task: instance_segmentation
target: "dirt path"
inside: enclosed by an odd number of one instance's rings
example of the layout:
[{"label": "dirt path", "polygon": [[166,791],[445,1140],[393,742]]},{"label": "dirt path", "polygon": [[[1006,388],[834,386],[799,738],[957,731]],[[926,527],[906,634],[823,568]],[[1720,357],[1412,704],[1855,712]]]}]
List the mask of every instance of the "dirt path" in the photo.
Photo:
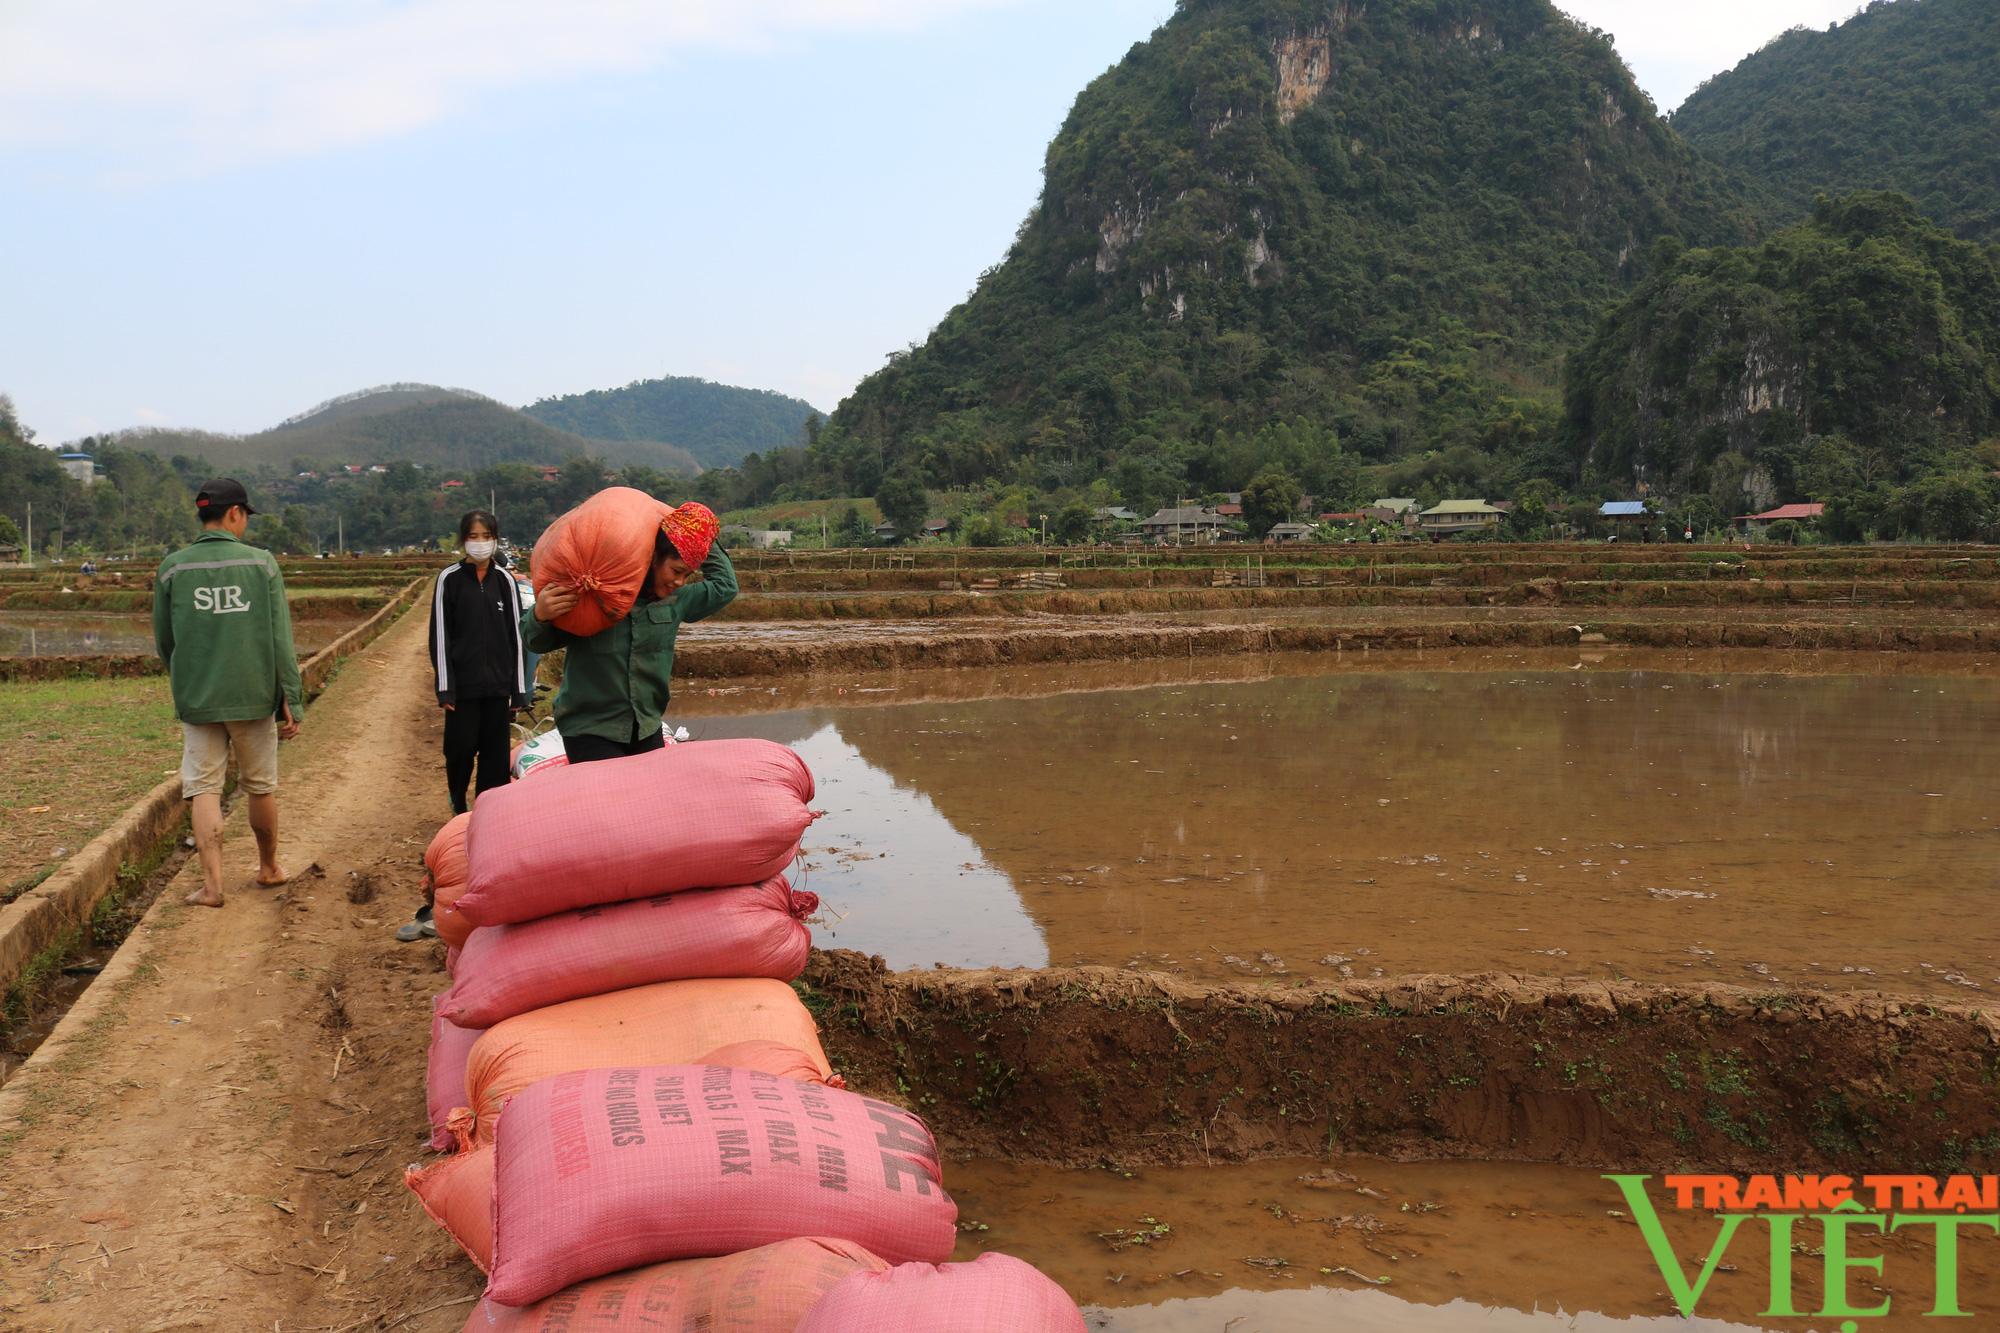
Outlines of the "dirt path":
[{"label": "dirt path", "polygon": [[397,945],[389,934],[420,898],[421,849],[449,812],[437,771],[439,722],[424,662],[424,619],[410,615],[343,669],[284,756],[282,853],[295,881],[278,894],[248,888],[255,852],[240,810],[227,829],[230,903],[220,913],[178,905],[200,874],[192,860],[39,1058],[0,1093],[0,1328],[139,1331],[195,1329],[356,1330],[392,1326],[420,1333],[461,1327],[480,1279],[401,1188],[401,1168],[426,1156],[422,1082],[430,997],[444,978],[442,945]]}]

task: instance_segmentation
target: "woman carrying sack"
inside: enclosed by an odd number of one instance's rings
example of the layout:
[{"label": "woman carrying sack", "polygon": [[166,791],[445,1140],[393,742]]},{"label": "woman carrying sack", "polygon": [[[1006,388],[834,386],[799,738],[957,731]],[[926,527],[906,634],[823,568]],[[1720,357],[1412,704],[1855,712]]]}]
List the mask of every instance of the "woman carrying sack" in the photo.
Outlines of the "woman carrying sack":
[{"label": "woman carrying sack", "polygon": [[467,811],[466,784],[472,780],[475,795],[509,782],[510,717],[530,703],[520,634],[521,598],[515,580],[494,564],[499,532],[497,518],[487,511],[473,510],[462,516],[457,529],[464,559],[443,571],[435,581],[430,621],[430,650],[438,701],[445,711],[443,745],[448,789],[455,814]]},{"label": "woman carrying sack", "polygon": [[667,513],[655,535],[648,575],[629,614],[589,638],[571,634],[552,623],[578,606],[582,596],[575,587],[553,582],[541,587],[532,610],[521,617],[522,638],[528,650],[540,654],[567,649],[562,683],[552,707],[570,764],[646,753],[663,747],[662,719],[669,702],[672,665],[679,626],[711,616],[733,601],[739,589],[732,563],[716,541],[720,522],[706,506],[688,502]]}]

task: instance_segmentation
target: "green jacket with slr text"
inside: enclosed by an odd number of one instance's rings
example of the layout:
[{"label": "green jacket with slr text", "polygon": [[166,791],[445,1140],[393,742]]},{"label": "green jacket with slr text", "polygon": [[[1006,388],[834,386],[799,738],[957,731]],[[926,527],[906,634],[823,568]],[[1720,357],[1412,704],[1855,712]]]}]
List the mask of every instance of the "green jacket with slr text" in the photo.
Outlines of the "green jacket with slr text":
[{"label": "green jacket with slr text", "polygon": [[176,717],[190,724],[253,720],[278,714],[282,703],[289,702],[295,719],[303,714],[303,688],[293,640],[289,608],[277,560],[267,551],[244,543],[225,530],[208,529],[191,545],[164,558],[154,584],[153,627],[158,656],[168,665]]}]

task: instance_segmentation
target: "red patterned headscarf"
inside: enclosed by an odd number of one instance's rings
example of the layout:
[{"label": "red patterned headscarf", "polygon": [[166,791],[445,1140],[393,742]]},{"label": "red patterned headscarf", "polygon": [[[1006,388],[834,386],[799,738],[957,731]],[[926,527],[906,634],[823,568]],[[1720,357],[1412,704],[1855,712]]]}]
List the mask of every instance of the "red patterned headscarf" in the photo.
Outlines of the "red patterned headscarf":
[{"label": "red patterned headscarf", "polygon": [[720,531],[719,520],[712,510],[698,502],[687,502],[670,510],[662,522],[662,530],[683,560],[697,568],[705,561]]}]

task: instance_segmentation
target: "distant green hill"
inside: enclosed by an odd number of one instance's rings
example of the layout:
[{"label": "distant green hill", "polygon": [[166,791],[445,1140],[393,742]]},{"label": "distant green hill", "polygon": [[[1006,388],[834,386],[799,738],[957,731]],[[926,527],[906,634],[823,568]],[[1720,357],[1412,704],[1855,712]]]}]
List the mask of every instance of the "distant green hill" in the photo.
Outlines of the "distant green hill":
[{"label": "distant green hill", "polygon": [[[1817,204],[1809,221],[1751,247],[1661,253],[1657,267],[1568,363],[1568,422],[1580,475],[1678,494],[1709,493],[1723,509],[1793,500],[1831,501],[1940,476],[1970,476],[1974,490],[1992,490],[1985,479],[1999,458],[1982,455],[1981,444],[2000,432],[2000,250],[1959,240],[1926,219],[1900,194],[1866,192]],[[1923,521],[1905,525],[1941,536],[1949,526]]]},{"label": "distant green hill", "polygon": [[1804,218],[1816,193],[1890,188],[1913,197],[1925,213],[1963,238],[2000,241],[2000,4],[1993,0],[1879,0],[1827,31],[1796,28],[1703,85],[1674,113],[1671,124],[1705,155],[1738,170],[1767,220],[1783,225]]},{"label": "distant green hill", "polygon": [[817,413],[811,404],[770,391],[726,386],[698,378],[666,377],[634,382],[621,388],[543,399],[522,410],[530,415],[560,429],[598,440],[669,443],[686,451],[706,467],[734,466],[748,454],[804,444],[806,420]]},{"label": "distant green hill", "polygon": [[470,471],[500,463],[556,464],[585,453],[618,464],[637,464],[685,475],[697,474],[701,466],[684,450],[656,442],[588,439],[551,426],[513,408],[468,391],[402,383],[348,395],[319,406],[272,429],[241,437],[198,431],[142,429],[121,433],[118,443],[164,457],[200,456],[216,469],[277,477],[301,470],[402,460],[434,467]]}]

